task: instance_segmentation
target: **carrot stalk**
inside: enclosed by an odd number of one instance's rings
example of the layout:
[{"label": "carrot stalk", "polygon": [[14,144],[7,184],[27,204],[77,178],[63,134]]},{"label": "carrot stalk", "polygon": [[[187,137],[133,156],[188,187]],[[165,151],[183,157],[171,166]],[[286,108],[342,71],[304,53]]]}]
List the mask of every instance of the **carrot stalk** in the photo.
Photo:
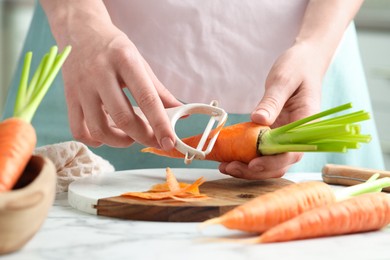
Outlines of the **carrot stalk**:
[{"label": "carrot stalk", "polygon": [[329,205],[324,206],[307,211],[296,217],[278,225],[268,230],[254,241],[262,243],[278,242],[302,239],[338,235],[377,230],[387,226],[390,222],[390,197],[384,193],[371,193],[362,195]]},{"label": "carrot stalk", "polygon": [[42,68],[44,67],[45,59],[46,59],[48,55],[46,54],[39,64],[35,72],[28,85],[26,96],[26,98],[30,98],[34,90],[36,85],[37,85],[38,80],[42,72]]},{"label": "carrot stalk", "polygon": [[[49,68],[49,72],[41,84],[37,84],[34,89],[33,93],[29,101],[25,106],[24,110],[21,115],[17,114],[16,116],[21,116],[29,122],[31,121],[33,116],[35,112],[54,80],[70,52],[72,47],[68,46],[63,51],[63,52],[56,57],[54,63],[50,63],[51,67]],[[55,45],[52,49],[58,49]]]},{"label": "carrot stalk", "polygon": [[[287,152],[346,152],[350,149],[358,149],[361,143],[368,143],[371,139],[370,135],[361,134],[360,127],[357,123],[369,119],[371,115],[364,111],[360,111],[312,122],[313,121],[342,111],[352,107],[351,102],[343,105],[333,108],[274,129],[249,122],[240,123],[222,128],[211,152],[204,159],[222,162],[238,161],[248,163],[253,159],[259,156],[277,154]],[[185,156],[174,149],[170,151],[164,151],[156,148],[148,147],[141,150],[147,152],[162,156],[177,158],[182,158]],[[196,147],[200,140],[200,135],[185,138],[181,141],[192,147]]]},{"label": "carrot stalk", "polygon": [[[368,135],[362,136],[360,133],[359,126],[354,124],[354,123],[369,119],[370,117],[369,113],[362,111],[355,112],[340,116],[316,122],[310,122],[312,121],[347,109],[352,107],[351,102],[343,105],[330,109],[286,125],[266,132],[258,143],[258,149],[260,154],[267,155],[286,152],[282,150],[277,151],[271,147],[276,144],[281,143],[288,145],[301,144],[312,144],[317,148],[313,151],[322,152],[345,152],[349,149],[355,149],[359,148],[359,142],[368,143],[372,138]],[[349,141],[349,143],[343,145],[341,141]]]},{"label": "carrot stalk", "polygon": [[20,110],[23,105],[25,102],[25,94],[27,90],[28,77],[30,69],[32,57],[32,52],[27,52],[29,53],[26,53],[22,70],[21,78],[17,94],[16,102],[15,103],[14,110],[16,111]]},{"label": "carrot stalk", "polygon": [[248,232],[263,232],[281,223],[297,216],[311,209],[326,205],[332,204],[338,201],[349,199],[350,197],[360,195],[366,193],[378,192],[383,188],[390,186],[390,178],[375,179],[379,176],[375,175],[364,183],[342,189],[335,191],[326,183],[315,181],[299,183],[293,184],[270,193],[266,193],[255,198],[231,210],[219,217],[210,219],[202,223],[201,228],[213,224],[220,224],[230,229],[235,229]]},{"label": "carrot stalk", "polygon": [[15,184],[19,178],[31,157],[35,147],[37,139],[34,127],[30,123],[39,105],[59,71],[67,56],[70,54],[71,46],[66,47],[62,53],[57,55],[57,47],[53,46],[50,50],[50,54],[47,54],[43,57],[30,82],[28,82],[32,57],[32,52],[26,53],[19,86],[14,107],[14,112],[12,117],[4,120],[0,123],[0,152],[1,156],[0,163],[0,192],[10,190]]},{"label": "carrot stalk", "polygon": [[[38,79],[37,86],[42,86],[44,82],[49,74],[50,70],[52,67],[58,52],[58,50],[57,46],[52,46],[54,47],[51,47],[49,52],[47,55],[47,57],[44,62],[45,62],[45,66],[42,67],[42,71]],[[34,91],[36,90],[35,88]]]},{"label": "carrot stalk", "polygon": [[337,191],[336,194],[336,199],[340,201],[341,200],[347,199],[351,197],[356,196],[367,193],[376,192],[381,190],[382,189],[390,186],[390,178],[388,177],[382,178],[375,180],[374,181],[374,177],[378,175],[374,175],[369,179],[363,183],[347,187]]}]

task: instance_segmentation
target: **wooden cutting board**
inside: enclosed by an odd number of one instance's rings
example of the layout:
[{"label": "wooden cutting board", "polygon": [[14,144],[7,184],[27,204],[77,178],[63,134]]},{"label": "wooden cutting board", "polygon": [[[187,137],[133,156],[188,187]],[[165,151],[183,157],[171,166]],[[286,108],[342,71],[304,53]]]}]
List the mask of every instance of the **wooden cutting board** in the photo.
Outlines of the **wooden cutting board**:
[{"label": "wooden cutting board", "polygon": [[133,198],[121,197],[120,194],[131,191],[143,191],[147,190],[154,184],[165,182],[165,169],[154,169],[134,170],[103,174],[98,176],[92,176],[75,181],[69,186],[68,199],[70,204],[75,208],[85,212],[102,216],[133,220],[176,222],[199,222],[214,217],[218,216],[231,209],[259,195],[276,190],[293,182],[281,178],[262,181],[253,181],[227,177],[216,170],[208,169],[190,169],[178,168],[172,170],[180,182],[185,182],[190,183],[203,175],[207,181],[199,187],[201,192],[207,194],[211,199],[197,202],[183,202],[172,200],[151,201],[147,200]]}]

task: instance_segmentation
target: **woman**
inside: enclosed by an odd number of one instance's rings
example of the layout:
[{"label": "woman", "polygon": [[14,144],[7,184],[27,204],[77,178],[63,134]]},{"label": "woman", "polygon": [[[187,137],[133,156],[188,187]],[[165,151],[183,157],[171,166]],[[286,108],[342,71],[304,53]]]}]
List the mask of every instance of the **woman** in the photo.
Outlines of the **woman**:
[{"label": "woman", "polygon": [[[54,43],[50,38],[49,24],[55,40],[60,48],[70,44],[74,48],[63,68],[64,92],[59,81],[50,92],[36,117],[35,123],[41,145],[71,139],[64,115],[64,94],[66,98],[69,126],[74,138],[94,147],[106,145],[92,150],[112,162],[119,169],[154,167],[183,167],[183,162],[139,153],[140,145],[155,146],[168,150],[174,146],[173,133],[163,108],[191,102],[209,103],[213,99],[219,100],[223,108],[229,112],[229,124],[249,120],[274,127],[299,119],[324,109],[352,101],[356,108],[372,111],[356,42],[355,30],[351,21],[359,9],[362,1],[333,0],[329,1],[232,1],[216,0],[212,1],[178,0],[167,1],[121,0],[100,1],[90,0],[81,1],[69,0],[40,0],[48,20],[48,25],[41,8],[37,7],[25,48],[38,52]],[[221,172],[240,178],[261,179],[281,176],[289,169],[293,171],[319,171],[325,163],[347,164],[375,168],[384,168],[374,122],[364,123],[363,131],[372,134],[374,140],[360,149],[343,154],[308,154],[290,153],[256,158],[247,165],[237,162],[228,162],[218,165]],[[134,115],[132,107],[136,102],[149,120],[145,122]],[[202,131],[199,123],[181,125],[181,132]],[[216,163],[204,162],[195,162],[192,167],[216,167]]]}]

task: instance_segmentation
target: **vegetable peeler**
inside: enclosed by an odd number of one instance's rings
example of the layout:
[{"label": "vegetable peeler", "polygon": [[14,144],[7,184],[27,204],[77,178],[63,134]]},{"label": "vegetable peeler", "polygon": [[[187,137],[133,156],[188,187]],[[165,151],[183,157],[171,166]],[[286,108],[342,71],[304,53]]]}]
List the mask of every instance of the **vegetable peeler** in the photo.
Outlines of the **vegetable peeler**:
[{"label": "vegetable peeler", "polygon": [[[165,109],[170,120],[171,125],[174,132],[176,141],[175,144],[175,149],[185,155],[184,160],[184,164],[190,164],[195,159],[203,160],[211,151],[219,134],[227,119],[227,113],[222,108],[218,107],[218,102],[214,99],[209,105],[201,103],[191,103],[176,107]],[[192,147],[184,143],[177,135],[175,129],[175,125],[180,118],[188,116],[194,114],[200,114],[209,115],[210,119],[205,128],[197,147]],[[139,107],[134,107],[135,113],[142,118],[146,118]],[[209,139],[207,147],[204,146]]]}]

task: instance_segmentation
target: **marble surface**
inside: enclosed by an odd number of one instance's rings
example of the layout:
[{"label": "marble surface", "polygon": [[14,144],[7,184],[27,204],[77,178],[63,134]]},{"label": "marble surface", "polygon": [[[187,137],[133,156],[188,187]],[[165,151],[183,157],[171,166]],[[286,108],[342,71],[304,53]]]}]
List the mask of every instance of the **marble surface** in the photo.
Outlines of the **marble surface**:
[{"label": "marble surface", "polygon": [[[68,202],[67,193],[62,193],[57,195],[54,205],[50,211],[49,215],[39,232],[19,252],[0,257],[1,260],[25,260],[88,259],[129,259],[133,260],[140,259],[144,260],[153,259],[169,260],[180,259],[212,260],[219,259],[229,260],[242,259],[312,259],[379,259],[390,259],[390,228],[375,232],[326,238],[304,240],[291,242],[259,245],[248,245],[228,242],[214,241],[214,237],[246,237],[242,233],[227,230],[221,227],[215,227],[200,231],[197,223],[173,223],[130,221],[102,217],[82,212],[71,207]],[[310,174],[289,174],[285,177],[294,181],[321,179],[319,174],[314,173]]]}]

